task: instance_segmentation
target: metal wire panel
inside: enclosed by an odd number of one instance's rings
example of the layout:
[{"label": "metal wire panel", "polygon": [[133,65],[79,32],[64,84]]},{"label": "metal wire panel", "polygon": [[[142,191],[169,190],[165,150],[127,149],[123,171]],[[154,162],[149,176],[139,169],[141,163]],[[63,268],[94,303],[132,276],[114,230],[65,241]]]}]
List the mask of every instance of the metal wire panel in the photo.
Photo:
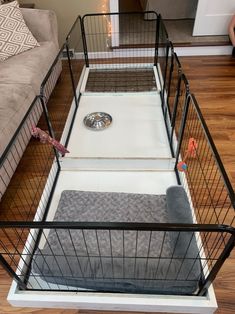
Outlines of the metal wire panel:
[{"label": "metal wire panel", "polygon": [[[226,255],[232,250],[227,248],[234,240],[234,236],[215,225],[186,225],[125,223],[82,223],[42,222],[30,224],[30,229],[27,223],[11,224],[17,234],[22,234],[22,230],[30,234],[30,240],[24,248],[25,239],[20,235],[17,248],[12,242],[12,227],[6,223],[5,227],[1,226],[1,236],[0,247],[1,257],[8,265],[13,273],[18,273],[16,279],[23,289],[31,290],[56,291],[91,291],[135,293],[158,293],[180,295],[193,295],[204,292],[216,275]],[[55,237],[53,241],[59,243],[59,250],[52,249],[52,242],[48,242],[48,234],[53,231]],[[179,243],[187,237],[184,248],[179,250]],[[168,249],[169,239],[173,239],[171,254]],[[141,239],[148,239],[148,245],[143,248]],[[197,252],[191,249],[194,244],[197,237]],[[162,239],[159,243],[155,242],[156,235]],[[102,244],[105,238],[107,243],[105,248]],[[117,245],[117,237],[122,245]],[[38,242],[39,233],[42,243]],[[62,240],[66,234],[67,241]],[[22,261],[18,266],[18,260]],[[46,252],[43,247],[47,247]],[[157,245],[158,249],[154,249]]]},{"label": "metal wire panel", "polygon": [[157,91],[156,81],[153,69],[130,69],[126,69],[114,70],[90,70],[86,86],[86,91],[89,92],[138,92],[153,91]]},{"label": "metal wire panel", "polygon": [[188,81],[186,77],[182,72],[178,77],[177,83],[177,87],[175,93],[175,97],[173,111],[171,122],[172,126],[172,132],[175,132],[176,137],[179,138],[180,133],[181,121],[182,123],[183,114],[189,92],[189,85]]},{"label": "metal wire panel", "polygon": [[[8,185],[10,181],[10,187],[2,197],[0,204],[0,220],[32,220],[40,200],[42,191],[48,178],[48,174],[51,168],[55,155],[50,145],[44,145],[36,140],[32,136],[32,127],[39,125],[43,129],[47,129],[47,125],[44,114],[42,116],[42,107],[38,98],[36,98],[25,117],[22,124],[17,130],[7,151],[1,158],[1,173],[0,175],[1,185]],[[20,160],[17,171],[11,180],[12,175],[19,160]],[[22,152],[24,152],[23,156],[27,156],[27,158],[21,158]],[[50,189],[48,189],[47,197],[49,197]],[[25,148],[25,147],[29,141],[29,145]]]},{"label": "metal wire panel", "polygon": [[184,127],[182,141],[180,149],[181,156],[184,156],[188,148],[188,143],[190,138],[194,138],[197,142],[196,156],[187,159],[188,170],[183,178],[183,185],[189,190],[193,207],[196,211],[196,216],[198,223],[227,225],[234,226],[234,193],[224,169],[216,149],[203,119],[198,105],[194,96],[189,95],[187,98],[187,102],[185,110],[186,117],[183,125]]},{"label": "metal wire panel", "polygon": [[181,95],[181,92],[179,92],[180,88],[178,86],[180,76],[182,72],[182,70],[180,62],[174,50],[171,50],[171,57],[170,66],[168,72],[168,81],[166,82],[167,100],[169,115],[169,117],[171,121],[171,123],[173,123],[174,115],[175,104],[179,95],[177,95],[178,91]]},{"label": "metal wire panel", "polygon": [[[162,87],[162,93],[164,89],[166,92],[167,90],[167,86],[168,86],[167,82],[169,78],[168,71],[170,70],[170,66],[171,58],[170,59],[171,53],[171,44],[169,40],[168,34],[162,19],[160,15],[158,18],[158,56],[157,61],[160,66],[162,79],[161,83]],[[163,93],[162,95],[162,99],[164,97]]]},{"label": "metal wire panel", "polygon": [[[78,15],[78,17],[72,26],[67,36],[65,41],[51,65],[47,73],[42,82],[40,89],[40,99],[42,104],[47,112],[51,126],[53,137],[58,141],[63,140],[63,144],[67,144],[69,137],[61,139],[62,135],[68,115],[72,105],[76,108],[78,107],[78,101],[79,95],[77,95],[76,90],[82,72],[85,65],[85,59],[83,51],[83,42],[80,23],[81,18]],[[58,101],[53,101],[47,107],[48,100],[53,90],[53,96],[56,94]],[[56,84],[59,76],[60,85]],[[62,97],[63,102],[59,101]],[[67,86],[64,90],[63,86]],[[74,101],[75,105],[72,102]]]},{"label": "metal wire panel", "polygon": [[90,70],[86,91],[99,92],[136,92],[156,90],[156,84],[154,76],[153,67],[156,63],[157,17],[155,13],[155,20],[150,21],[146,19],[146,13],[139,13],[100,14],[92,15],[87,15],[82,18],[82,26],[87,57],[87,67],[89,64]]}]

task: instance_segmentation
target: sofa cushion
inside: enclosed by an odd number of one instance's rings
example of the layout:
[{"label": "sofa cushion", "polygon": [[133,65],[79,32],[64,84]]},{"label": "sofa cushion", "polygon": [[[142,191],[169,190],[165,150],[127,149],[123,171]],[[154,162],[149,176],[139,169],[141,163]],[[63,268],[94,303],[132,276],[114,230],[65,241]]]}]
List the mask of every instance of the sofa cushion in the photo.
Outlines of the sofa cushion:
[{"label": "sofa cushion", "polygon": [[7,4],[0,5],[0,61],[3,61],[10,57],[18,54],[33,48],[39,46],[37,41],[28,28],[25,22],[22,14],[19,8],[19,5],[17,1],[14,1]]},{"label": "sofa cushion", "polygon": [[8,59],[1,63],[0,70],[0,83],[15,83],[31,85],[34,91],[37,96],[40,92],[40,86],[43,80],[51,66],[58,52],[58,48],[56,46],[53,42],[41,42],[40,46]]},{"label": "sofa cushion", "polygon": [[35,97],[35,93],[31,87],[23,84],[0,84],[0,93],[1,97],[0,106],[0,132],[1,136],[0,145],[0,156],[1,156],[6,147],[12,138],[14,134],[26,113],[33,101]]},{"label": "sofa cushion", "polygon": [[39,43],[42,42],[47,41],[51,41],[55,43],[59,50],[58,35],[58,29],[56,13],[55,12],[50,10],[30,9],[30,10],[26,8],[20,8],[27,26],[30,30]]}]

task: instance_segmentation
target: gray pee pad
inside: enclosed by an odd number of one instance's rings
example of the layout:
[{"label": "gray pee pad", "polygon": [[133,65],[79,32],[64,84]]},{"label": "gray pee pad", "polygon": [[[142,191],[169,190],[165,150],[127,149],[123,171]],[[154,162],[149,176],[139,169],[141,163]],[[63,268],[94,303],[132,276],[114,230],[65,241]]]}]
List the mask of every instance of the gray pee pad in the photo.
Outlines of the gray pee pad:
[{"label": "gray pee pad", "polygon": [[[201,272],[200,262],[193,259],[199,255],[194,235],[190,232],[180,234],[176,232],[160,232],[130,231],[114,230],[110,231],[104,230],[58,230],[50,230],[44,249],[37,249],[34,256],[32,267],[33,274],[41,276],[46,282],[74,287],[102,291],[133,293],[193,294],[197,288]],[[105,222],[175,223],[192,223],[192,215],[186,194],[182,186],[168,188],[166,195],[157,195],[97,192],[71,191],[63,191],[54,219],[56,221]]]}]

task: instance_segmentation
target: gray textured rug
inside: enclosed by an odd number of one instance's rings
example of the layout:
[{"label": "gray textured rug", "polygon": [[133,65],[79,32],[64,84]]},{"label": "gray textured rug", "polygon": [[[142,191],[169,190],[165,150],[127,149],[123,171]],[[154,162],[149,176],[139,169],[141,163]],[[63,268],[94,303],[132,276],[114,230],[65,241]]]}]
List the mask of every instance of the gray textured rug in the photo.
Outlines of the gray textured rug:
[{"label": "gray textured rug", "polygon": [[89,221],[98,222],[102,221],[109,222],[160,222],[158,223],[166,222],[166,199],[165,195],[155,195],[139,194],[121,193],[95,192],[79,191],[67,190],[62,192],[60,201],[54,220],[57,221]]},{"label": "gray textured rug", "polygon": [[[191,293],[196,289],[199,273],[199,265],[192,260],[198,253],[197,249],[190,233],[180,236],[176,233],[154,231],[90,230],[57,230],[50,230],[50,232],[43,250],[37,250],[34,257],[33,270],[47,282],[102,291],[146,293],[166,293],[187,294]],[[117,193],[108,193],[73,191],[63,191],[54,220],[59,221],[115,222],[166,223],[178,218],[169,214],[169,208],[175,203],[170,200],[167,207],[165,195],[152,195]],[[183,209],[187,211],[186,219],[192,222],[187,202]],[[187,199],[180,197],[178,190],[174,198],[178,197],[182,205]],[[185,258],[189,252],[190,260]],[[181,220],[183,219],[182,214],[178,214]],[[176,258],[172,259],[173,254],[176,254]]]}]

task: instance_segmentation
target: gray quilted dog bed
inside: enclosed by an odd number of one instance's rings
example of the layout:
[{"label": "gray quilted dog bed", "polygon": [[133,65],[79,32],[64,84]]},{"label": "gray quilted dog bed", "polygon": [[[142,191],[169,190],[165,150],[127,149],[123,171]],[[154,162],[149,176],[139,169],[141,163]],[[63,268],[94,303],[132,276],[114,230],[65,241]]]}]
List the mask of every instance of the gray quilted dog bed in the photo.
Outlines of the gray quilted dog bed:
[{"label": "gray quilted dog bed", "polygon": [[[37,249],[34,256],[32,266],[32,275],[38,275],[47,282],[72,287],[98,291],[134,293],[188,294],[193,294],[197,288],[201,272],[200,262],[194,259],[199,256],[195,238],[192,233],[164,232],[126,231],[114,230],[110,231],[104,230],[57,230],[50,231],[43,249]],[[192,223],[192,218],[190,208],[186,194],[181,186],[168,188],[166,195],[153,195],[73,191],[65,191],[61,194],[61,198],[54,219],[56,221],[111,222],[174,223]]]}]

